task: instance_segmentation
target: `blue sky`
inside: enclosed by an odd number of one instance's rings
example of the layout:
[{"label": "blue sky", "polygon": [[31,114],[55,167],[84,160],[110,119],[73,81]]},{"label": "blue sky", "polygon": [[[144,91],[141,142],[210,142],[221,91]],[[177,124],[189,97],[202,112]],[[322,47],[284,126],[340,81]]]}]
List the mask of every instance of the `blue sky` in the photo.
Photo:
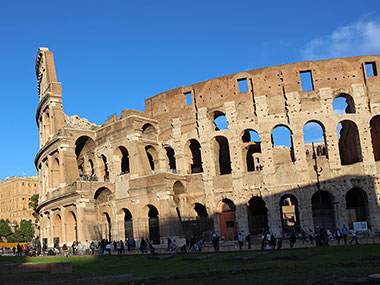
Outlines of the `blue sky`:
[{"label": "blue sky", "polygon": [[379,0],[353,1],[172,1],[95,1],[18,1],[0,1],[0,28],[1,40],[0,81],[2,136],[0,142],[0,179],[10,176],[36,175],[33,160],[38,150],[38,132],[35,120],[35,112],[38,102],[34,64],[38,47],[44,46],[54,52],[58,79],[62,83],[64,111],[69,115],[78,115],[98,124],[102,124],[108,116],[127,108],[144,110],[144,100],[161,92],[228,74],[263,67],[306,60],[380,53],[380,4]]}]

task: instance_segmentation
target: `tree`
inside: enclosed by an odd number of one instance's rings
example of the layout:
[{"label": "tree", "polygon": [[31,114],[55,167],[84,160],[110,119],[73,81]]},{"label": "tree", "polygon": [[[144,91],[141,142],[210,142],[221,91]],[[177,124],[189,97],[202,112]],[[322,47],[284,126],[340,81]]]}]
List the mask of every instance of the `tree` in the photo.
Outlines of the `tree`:
[{"label": "tree", "polygon": [[25,241],[28,242],[32,240],[33,236],[33,226],[31,221],[23,220],[21,220],[18,231],[21,235],[23,240],[21,241]]},{"label": "tree", "polygon": [[4,238],[6,238],[10,235],[12,234],[11,227],[10,229],[9,222],[3,219],[1,219],[0,222],[0,238],[6,237]]}]

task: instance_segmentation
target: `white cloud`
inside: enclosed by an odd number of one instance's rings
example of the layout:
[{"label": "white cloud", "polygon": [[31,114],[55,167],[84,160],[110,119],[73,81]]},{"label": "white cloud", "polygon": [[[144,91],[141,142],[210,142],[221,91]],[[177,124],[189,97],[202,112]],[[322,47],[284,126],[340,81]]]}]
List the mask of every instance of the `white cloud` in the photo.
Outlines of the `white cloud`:
[{"label": "white cloud", "polygon": [[302,56],[307,60],[312,60],[332,58],[363,55],[372,54],[380,54],[380,21],[357,21],[350,25],[339,27],[328,36],[316,38],[312,39],[302,50]]}]

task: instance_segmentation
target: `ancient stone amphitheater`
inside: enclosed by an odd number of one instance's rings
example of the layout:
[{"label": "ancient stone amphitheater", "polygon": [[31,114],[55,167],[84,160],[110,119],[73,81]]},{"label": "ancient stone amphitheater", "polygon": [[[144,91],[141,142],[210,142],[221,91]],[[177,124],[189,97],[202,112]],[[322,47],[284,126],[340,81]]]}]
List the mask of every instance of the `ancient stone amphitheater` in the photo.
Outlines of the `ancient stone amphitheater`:
[{"label": "ancient stone amphitheater", "polygon": [[[53,55],[47,48],[39,48],[36,61],[36,69],[40,102],[37,108],[36,119],[40,133],[40,149],[35,159],[40,179],[40,198],[38,210],[40,215],[41,241],[49,246],[77,241],[108,239],[113,240],[147,237],[155,243],[165,243],[167,237],[183,238],[191,235],[208,239],[213,232],[217,233],[225,240],[236,239],[237,233],[257,235],[266,229],[279,236],[323,226],[332,229],[359,222],[373,231],[380,230],[379,210],[380,132],[380,78],[377,71],[380,61],[380,55],[302,62],[270,67],[233,74],[164,92],[145,100],[145,111],[125,110],[118,116],[114,115],[100,127],[76,116],[69,117],[63,112],[61,86],[56,77]],[[315,157],[310,141],[303,136],[310,125],[321,133],[321,138],[315,144]],[[289,143],[282,146],[275,141],[286,139]],[[336,107],[340,99],[345,108]],[[282,130],[280,138],[275,137],[278,130]],[[68,99],[73,98],[74,94],[67,94]]]}]

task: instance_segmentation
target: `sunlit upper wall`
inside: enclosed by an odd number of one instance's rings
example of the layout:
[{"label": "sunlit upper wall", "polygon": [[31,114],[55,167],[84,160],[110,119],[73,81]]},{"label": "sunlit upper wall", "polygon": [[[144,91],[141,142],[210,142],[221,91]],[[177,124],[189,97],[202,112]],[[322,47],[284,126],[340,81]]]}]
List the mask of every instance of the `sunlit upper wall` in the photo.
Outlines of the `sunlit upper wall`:
[{"label": "sunlit upper wall", "polygon": [[[255,97],[266,96],[268,114],[275,114],[285,112],[285,93],[298,92],[301,103],[301,110],[316,109],[315,103],[320,99],[318,92],[320,88],[343,89],[351,90],[351,84],[367,84],[370,98],[372,92],[379,92],[379,76],[375,76],[380,66],[380,54],[372,56],[365,56],[315,61],[302,62],[276,66],[247,71],[217,78],[164,92],[146,100],[145,109],[147,115],[159,120],[164,119],[179,117],[191,120],[195,119],[193,110],[206,107],[210,110],[220,108],[224,102],[233,101],[237,103],[244,102],[254,102],[250,105],[255,105]],[[376,96],[376,101],[380,101],[380,96]]]}]

